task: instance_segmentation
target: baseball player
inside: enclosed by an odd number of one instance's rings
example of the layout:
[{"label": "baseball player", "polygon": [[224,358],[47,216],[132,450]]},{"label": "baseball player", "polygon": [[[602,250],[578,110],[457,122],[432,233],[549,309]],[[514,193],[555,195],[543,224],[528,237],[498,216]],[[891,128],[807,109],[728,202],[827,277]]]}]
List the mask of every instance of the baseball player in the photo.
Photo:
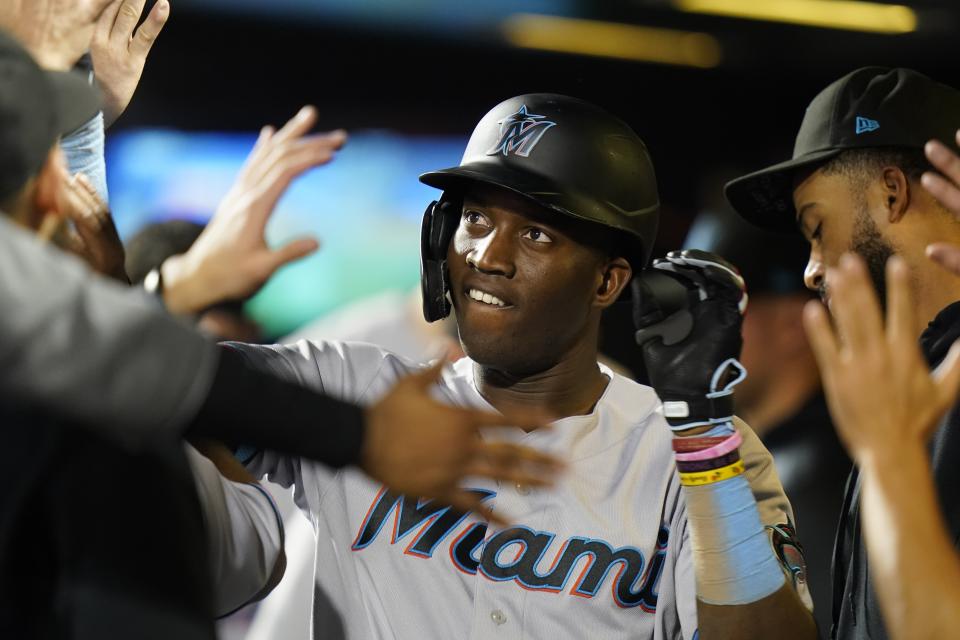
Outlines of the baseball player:
[{"label": "baseball player", "polygon": [[[591,104],[565,96],[534,94],[508,99],[486,114],[475,129],[460,166],[423,175],[420,180],[444,191],[425,213],[421,248],[424,312],[429,321],[455,312],[466,357],[445,369],[433,392],[450,405],[501,410],[532,406],[557,418],[550,429],[497,428],[482,432],[485,441],[522,443],[567,459],[567,471],[553,490],[508,482],[468,481],[467,488],[513,525],[498,527],[434,501],[393,493],[352,470],[333,471],[301,459],[260,451],[244,461],[250,472],[294,488],[296,501],[315,527],[317,539],[314,638],[633,638],[814,637],[801,555],[791,529],[792,514],[766,450],[748,428],[732,424],[732,387],[742,375],[737,360],[743,283],[730,267],[706,254],[684,252],[657,263],[659,275],[681,284],[693,306],[669,314],[643,282],[635,287],[640,338],[656,392],[597,364],[599,315],[621,295],[646,262],[655,236],[659,205],[652,165],[644,144],[627,125]],[[369,344],[303,341],[291,346],[227,345],[256,366],[329,394],[363,404],[375,401],[400,377],[421,367]]]}]

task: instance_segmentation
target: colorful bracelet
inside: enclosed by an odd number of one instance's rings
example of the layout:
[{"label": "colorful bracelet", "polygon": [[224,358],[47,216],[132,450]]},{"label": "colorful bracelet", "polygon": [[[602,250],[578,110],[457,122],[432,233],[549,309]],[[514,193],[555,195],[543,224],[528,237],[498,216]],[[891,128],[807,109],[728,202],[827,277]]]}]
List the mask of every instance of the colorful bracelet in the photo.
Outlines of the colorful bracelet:
[{"label": "colorful bracelet", "polygon": [[738,431],[733,434],[722,442],[711,447],[693,452],[675,453],[677,461],[701,461],[721,457],[737,449],[742,443],[742,437]]},{"label": "colorful bracelet", "polygon": [[739,450],[734,451],[718,458],[714,458],[709,460],[695,461],[677,461],[676,466],[679,473],[690,473],[710,471],[716,469],[728,466],[741,460]]},{"label": "colorful bracelet", "polygon": [[700,486],[720,482],[741,475],[745,470],[745,466],[742,460],[727,466],[705,472],[685,473],[679,473],[682,486]]},{"label": "colorful bracelet", "polygon": [[695,452],[715,446],[729,439],[729,436],[698,437],[673,437],[672,447],[675,453],[686,453]]}]

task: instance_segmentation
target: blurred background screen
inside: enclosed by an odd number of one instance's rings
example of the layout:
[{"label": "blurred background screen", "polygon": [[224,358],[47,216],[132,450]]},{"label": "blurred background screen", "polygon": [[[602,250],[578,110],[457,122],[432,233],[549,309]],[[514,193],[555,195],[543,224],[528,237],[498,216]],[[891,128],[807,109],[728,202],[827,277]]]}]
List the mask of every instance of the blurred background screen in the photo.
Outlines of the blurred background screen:
[{"label": "blurred background screen", "polygon": [[[421,172],[458,163],[466,140],[456,137],[403,135],[382,131],[354,131],[348,144],[332,164],[311,172],[295,183],[281,202],[268,227],[268,242],[281,243],[306,234],[320,238],[321,248],[315,255],[286,267],[246,304],[247,311],[270,336],[281,336],[341,305],[389,289],[411,289],[419,279],[419,230],[424,208],[439,193],[417,181]],[[192,132],[152,129],[130,129],[110,136],[107,151],[111,202],[120,234],[125,241],[147,224],[173,219],[187,219],[205,224],[232,183],[255,141],[255,134]]]}]

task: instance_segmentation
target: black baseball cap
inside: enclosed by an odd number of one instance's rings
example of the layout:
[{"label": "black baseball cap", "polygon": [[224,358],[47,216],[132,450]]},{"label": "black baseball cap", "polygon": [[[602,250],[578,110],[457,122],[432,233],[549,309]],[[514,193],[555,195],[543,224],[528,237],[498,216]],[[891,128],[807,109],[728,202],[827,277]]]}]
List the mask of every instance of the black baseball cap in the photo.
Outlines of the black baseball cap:
[{"label": "black baseball cap", "polygon": [[98,113],[101,105],[100,96],[82,73],[43,71],[16,39],[0,30],[0,198],[8,197],[23,187],[30,178],[38,173],[57,139],[75,130]]},{"label": "black baseball cap", "polygon": [[795,212],[792,197],[794,175],[797,170],[816,167],[850,149],[889,147],[921,149],[929,139],[937,139],[956,150],[955,134],[960,125],[960,91],[934,81],[918,72],[902,68],[867,67],[856,70],[834,82],[818,94],[808,106],[796,139],[792,159],[736,179],[726,185],[724,191],[729,202],[740,215],[758,226],[781,230],[796,229]]}]

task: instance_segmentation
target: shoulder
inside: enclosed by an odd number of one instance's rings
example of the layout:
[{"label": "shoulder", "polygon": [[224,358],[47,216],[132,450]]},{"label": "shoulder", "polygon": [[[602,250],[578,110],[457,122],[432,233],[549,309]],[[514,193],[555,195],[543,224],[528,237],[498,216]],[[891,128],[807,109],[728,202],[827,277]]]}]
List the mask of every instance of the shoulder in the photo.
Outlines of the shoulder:
[{"label": "shoulder", "polygon": [[343,399],[358,400],[374,387],[392,384],[398,378],[422,366],[372,344],[356,342],[301,340],[295,343],[279,345],[256,345],[232,342],[223,343],[223,347],[238,351],[251,366],[271,373],[279,377]]},{"label": "shoulder", "polygon": [[[625,422],[637,426],[651,421],[664,420],[660,408],[660,401],[654,390],[650,387],[637,382],[606,367],[601,365],[602,372],[610,378],[609,386],[601,398],[602,408],[615,414]],[[669,433],[668,427],[663,424],[664,433]]]}]

